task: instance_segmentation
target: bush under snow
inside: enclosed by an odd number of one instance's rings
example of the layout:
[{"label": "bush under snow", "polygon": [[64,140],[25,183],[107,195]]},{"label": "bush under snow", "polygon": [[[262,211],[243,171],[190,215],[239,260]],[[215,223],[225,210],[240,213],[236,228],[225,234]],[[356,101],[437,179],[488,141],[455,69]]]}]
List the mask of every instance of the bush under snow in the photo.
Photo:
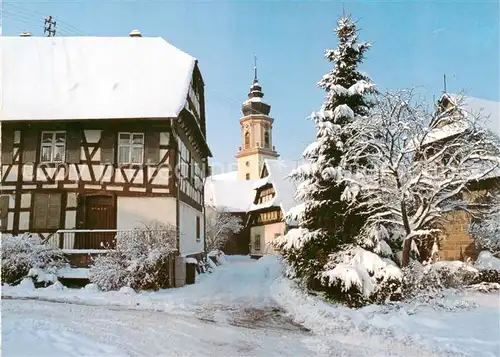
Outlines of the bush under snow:
[{"label": "bush under snow", "polygon": [[89,280],[103,291],[118,290],[123,287],[129,287],[136,290],[156,290],[169,287],[169,262],[175,250],[177,233],[175,227],[154,222],[139,228],[118,234],[116,238],[116,248],[105,255],[101,255],[94,259],[93,263],[89,270]]},{"label": "bush under snow", "polygon": [[400,295],[400,288],[403,275],[398,266],[391,260],[386,258],[382,258],[376,254],[359,247],[346,254],[341,262],[336,262],[329,270],[327,266],[325,270],[321,275],[322,281],[327,288],[326,293],[328,297],[338,301],[343,301],[352,306],[360,306],[369,302],[382,302],[386,300],[392,300],[399,299]]},{"label": "bush under snow", "polygon": [[479,255],[476,261],[476,266],[480,269],[488,269],[499,270],[500,272],[500,259],[495,257],[491,252],[487,251],[482,251]]},{"label": "bush under snow", "polygon": [[29,276],[37,276],[39,281],[46,281],[45,277],[50,277],[49,281],[54,281],[53,276],[59,268],[67,266],[67,262],[61,249],[51,247],[42,243],[41,239],[28,234],[21,236],[10,236],[2,239],[2,281],[10,284],[19,282],[23,278]]}]

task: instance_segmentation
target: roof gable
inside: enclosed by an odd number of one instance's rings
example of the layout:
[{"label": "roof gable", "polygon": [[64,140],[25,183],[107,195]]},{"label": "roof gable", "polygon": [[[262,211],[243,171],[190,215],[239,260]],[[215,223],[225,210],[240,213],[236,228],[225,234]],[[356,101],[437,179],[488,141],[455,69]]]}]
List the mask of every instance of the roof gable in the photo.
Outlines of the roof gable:
[{"label": "roof gable", "polygon": [[256,190],[270,184],[273,188],[275,192],[274,198],[266,202],[259,204],[253,204],[249,210],[257,210],[274,206],[280,206],[284,214],[298,203],[295,199],[295,195],[297,187],[296,183],[289,178],[288,177],[292,170],[298,167],[301,161],[287,161],[275,159],[266,159],[264,164],[268,171],[268,175],[255,182],[254,187]]},{"label": "roof gable", "polygon": [[254,181],[250,180],[238,180],[237,171],[211,176],[206,179],[204,190],[205,196],[205,204],[218,210],[232,212],[247,212],[254,199]]},{"label": "roof gable", "polygon": [[0,37],[0,53],[1,79],[0,98],[1,116],[3,120],[59,120],[153,118],[176,118],[185,106],[189,88],[196,63],[196,59],[173,46],[161,38],[104,37]]}]

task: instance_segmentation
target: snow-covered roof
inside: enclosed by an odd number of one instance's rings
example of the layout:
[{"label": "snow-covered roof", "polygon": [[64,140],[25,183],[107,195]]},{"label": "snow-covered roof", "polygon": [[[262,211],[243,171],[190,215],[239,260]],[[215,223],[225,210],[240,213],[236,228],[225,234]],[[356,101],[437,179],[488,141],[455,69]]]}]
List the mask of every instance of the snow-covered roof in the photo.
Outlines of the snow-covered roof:
[{"label": "snow-covered roof", "polygon": [[[500,136],[500,102],[491,101],[483,99],[472,97],[465,97],[463,105],[465,110],[476,114],[480,113],[482,117],[487,117],[486,124],[489,129],[496,134]],[[452,99],[458,96],[457,95],[451,94]]]},{"label": "snow-covered roof", "polygon": [[130,37],[0,37],[0,99],[0,115],[3,120],[35,120],[137,118],[172,118],[177,117],[185,105],[196,59],[160,38]]},{"label": "snow-covered roof", "polygon": [[[448,99],[453,101],[460,98],[462,102],[461,105],[464,115],[470,113],[476,115],[480,114],[482,118],[485,118],[485,122],[480,124],[485,124],[487,128],[500,137],[500,102],[490,101],[473,97],[461,96],[454,94],[450,94],[446,95]],[[429,143],[444,139],[448,137],[460,134],[467,130],[470,123],[467,121],[461,121],[458,119],[454,122],[439,128],[436,128],[429,132],[425,143]]]},{"label": "snow-covered roof", "polygon": [[275,191],[275,195],[273,199],[263,203],[250,206],[250,210],[257,210],[274,206],[279,206],[285,214],[298,203],[294,198],[297,187],[296,183],[287,177],[293,169],[297,168],[300,163],[299,161],[288,161],[276,159],[266,159],[264,163],[267,169],[268,175],[267,177],[257,181],[255,187],[256,189],[270,183],[273,187]]},{"label": "snow-covered roof", "polygon": [[423,144],[428,144],[458,135],[463,133],[469,128],[470,122],[468,121],[458,121],[446,125],[442,127],[431,129],[427,134],[427,136],[423,142]]},{"label": "snow-covered roof", "polygon": [[236,170],[232,172],[211,176],[206,179],[204,190],[205,196],[205,204],[216,209],[232,212],[247,212],[254,199],[254,194],[255,192],[253,187],[255,181],[251,180],[238,180],[238,174]]}]

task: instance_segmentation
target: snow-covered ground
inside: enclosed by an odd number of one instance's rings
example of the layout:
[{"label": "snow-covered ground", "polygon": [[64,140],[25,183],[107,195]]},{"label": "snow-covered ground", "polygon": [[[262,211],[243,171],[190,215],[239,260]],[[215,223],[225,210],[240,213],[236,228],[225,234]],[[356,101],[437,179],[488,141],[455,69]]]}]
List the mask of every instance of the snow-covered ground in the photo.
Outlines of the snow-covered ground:
[{"label": "snow-covered ground", "polygon": [[4,286],[2,290],[2,347],[4,356],[105,356],[150,356],[154,355],[203,356],[227,355],[250,356],[301,356],[306,355],[329,356],[499,356],[500,319],[498,294],[469,293],[462,296],[452,296],[445,302],[452,311],[436,310],[430,307],[417,307],[406,304],[391,309],[371,306],[357,311],[324,303],[318,298],[304,294],[289,281],[281,277],[281,267],[275,257],[266,257],[256,262],[246,257],[229,257],[229,263],[217,268],[214,273],[201,275],[196,285],[150,293],[135,293],[128,290],[103,293],[91,288],[83,289],[67,289],[57,285],[44,289],[32,289],[29,284],[13,287]]}]

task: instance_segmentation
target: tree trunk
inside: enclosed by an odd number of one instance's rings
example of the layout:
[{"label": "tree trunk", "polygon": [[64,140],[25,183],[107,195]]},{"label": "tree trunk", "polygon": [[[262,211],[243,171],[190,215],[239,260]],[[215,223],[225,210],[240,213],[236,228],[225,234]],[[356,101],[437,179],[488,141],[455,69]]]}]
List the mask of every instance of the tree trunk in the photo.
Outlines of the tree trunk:
[{"label": "tree trunk", "polygon": [[[401,263],[402,267],[406,267],[409,263],[410,254],[411,250],[411,245],[413,238],[405,238],[403,249],[402,261]],[[405,202],[404,203],[404,199],[401,203],[401,210],[403,222],[406,233],[406,237],[410,234],[411,230],[410,225],[408,219]]]},{"label": "tree trunk", "polygon": [[402,267],[404,267],[408,266],[409,262],[411,248],[412,238],[408,239],[405,239],[403,250],[402,261]]}]

